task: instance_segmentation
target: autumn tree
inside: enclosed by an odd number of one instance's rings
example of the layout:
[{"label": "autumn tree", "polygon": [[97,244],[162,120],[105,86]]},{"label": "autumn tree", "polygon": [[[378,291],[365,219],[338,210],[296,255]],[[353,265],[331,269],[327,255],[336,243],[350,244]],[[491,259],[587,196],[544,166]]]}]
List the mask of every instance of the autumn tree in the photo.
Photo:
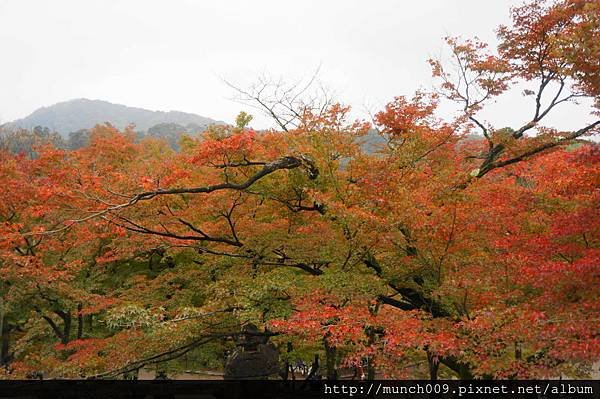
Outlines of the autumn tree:
[{"label": "autumn tree", "polygon": [[[241,97],[272,117],[278,129],[259,132],[249,129],[250,116],[241,113],[234,126],[211,128],[200,138],[184,138],[177,153],[155,138],[136,142],[130,129],[120,132],[109,125],[95,127],[88,146],[71,152],[43,147],[34,159],[4,153],[0,177],[5,184],[0,209],[2,224],[0,269],[7,277],[2,286],[2,319],[18,349],[4,370],[8,377],[22,377],[37,370],[59,377],[117,377],[150,365],[171,361],[209,344],[223,348],[244,322],[256,323],[277,343],[288,364],[296,358],[310,360],[316,351],[322,358],[320,374],[336,379],[344,369],[366,367],[365,376],[492,378],[525,378],[585,375],[600,355],[598,323],[598,145],[585,138],[598,132],[598,5],[594,2],[570,0],[549,3],[536,1],[511,10],[512,25],[499,27],[497,52],[477,40],[447,39],[455,70],[442,60],[429,61],[440,84],[432,91],[397,97],[373,118],[384,143],[375,152],[363,150],[372,125],[349,118],[349,108],[326,97],[314,97],[310,86],[263,79],[250,89],[237,89]],[[532,119],[500,127],[483,120],[480,112],[491,101],[522,87],[532,100]],[[588,99],[591,121],[564,132],[543,124],[551,112],[565,103]],[[458,102],[461,111],[451,118],[439,118],[439,103],[447,100]],[[84,332],[84,317],[97,322]],[[77,332],[70,326],[77,319]]]}]

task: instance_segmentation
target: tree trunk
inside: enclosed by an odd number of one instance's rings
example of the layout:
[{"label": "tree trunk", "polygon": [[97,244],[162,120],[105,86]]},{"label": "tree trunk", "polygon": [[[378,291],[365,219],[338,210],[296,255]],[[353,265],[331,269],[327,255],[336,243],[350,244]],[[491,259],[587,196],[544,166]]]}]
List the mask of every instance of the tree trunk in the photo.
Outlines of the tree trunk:
[{"label": "tree trunk", "polygon": [[2,316],[2,319],[0,323],[1,327],[1,334],[0,357],[0,365],[5,365],[9,363],[10,357],[9,351],[10,333],[11,328],[6,320],[6,316]]},{"label": "tree trunk", "polygon": [[367,380],[375,380],[375,376],[376,372],[373,362],[373,360],[372,358],[368,358],[367,363],[367,376],[366,374]]},{"label": "tree trunk", "polygon": [[285,362],[284,367],[281,371],[281,377],[284,381],[288,381],[290,369],[289,354],[292,350],[292,344],[291,342],[287,342],[287,351],[288,355]]},{"label": "tree trunk", "polygon": [[438,357],[432,354],[431,352],[427,351],[427,357],[429,369],[430,379],[432,381],[437,381],[438,377],[439,361]]},{"label": "tree trunk", "polygon": [[[376,372],[372,356],[367,358],[367,371],[366,376],[367,380],[374,380],[375,378]],[[370,346],[375,344],[377,340],[377,333],[375,328],[371,327],[367,327],[365,332],[368,338],[368,343]]]},{"label": "tree trunk", "polygon": [[82,308],[82,304],[80,303],[78,304],[77,313],[77,318],[78,322],[77,331],[77,339],[81,339],[83,335],[83,315],[81,314]]},{"label": "tree trunk", "polygon": [[72,319],[70,313],[59,310],[60,311],[55,311],[55,315],[56,313],[63,321],[63,331],[60,337],[63,344],[67,344],[70,342],[71,328],[71,323]]},{"label": "tree trunk", "polygon": [[63,319],[64,321],[63,343],[66,344],[70,341],[71,325],[71,315],[67,313],[65,318]]},{"label": "tree trunk", "polygon": [[337,373],[336,364],[337,350],[335,346],[330,346],[325,338],[324,340],[325,351],[326,359],[326,378],[329,380],[337,380]]},{"label": "tree trunk", "polygon": [[60,330],[56,324],[50,317],[43,315],[42,317],[51,327],[56,336],[64,343],[64,340],[63,331]]}]

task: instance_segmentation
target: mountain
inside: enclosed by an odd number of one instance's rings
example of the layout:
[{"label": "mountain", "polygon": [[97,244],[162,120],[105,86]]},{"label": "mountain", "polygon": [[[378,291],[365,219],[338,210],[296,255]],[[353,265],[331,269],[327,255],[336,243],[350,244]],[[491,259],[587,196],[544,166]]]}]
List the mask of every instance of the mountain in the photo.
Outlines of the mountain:
[{"label": "mountain", "polygon": [[59,133],[64,137],[68,137],[69,133],[91,128],[98,124],[108,122],[121,130],[130,124],[135,124],[135,130],[144,132],[157,125],[177,125],[186,127],[192,130],[201,130],[212,124],[224,124],[222,122],[194,114],[176,111],[154,111],[117,104],[99,100],[79,99],[74,99],[38,109],[28,116],[10,123],[14,127],[18,127],[30,130],[38,126],[46,127]]},{"label": "mountain", "polygon": [[[154,111],[112,103],[100,100],[74,99],[38,109],[28,116],[0,126],[0,148],[5,147],[13,152],[32,153],[34,143],[39,140],[48,140],[58,147],[74,150],[86,146],[89,142],[91,130],[95,125],[107,122],[120,129],[134,123],[138,138],[149,137],[165,139],[173,149],[178,150],[182,133],[193,136],[205,131],[209,125],[225,125],[225,123],[194,114],[176,111]],[[372,129],[361,141],[363,150],[368,153],[374,153],[388,141]]]}]

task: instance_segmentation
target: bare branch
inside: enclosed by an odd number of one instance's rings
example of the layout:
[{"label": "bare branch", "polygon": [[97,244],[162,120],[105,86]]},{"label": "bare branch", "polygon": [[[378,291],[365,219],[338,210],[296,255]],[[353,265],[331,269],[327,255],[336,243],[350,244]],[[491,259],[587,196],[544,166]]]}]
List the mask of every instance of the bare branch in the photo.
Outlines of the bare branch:
[{"label": "bare branch", "polygon": [[305,83],[301,80],[287,85],[281,78],[277,79],[266,76],[260,77],[256,83],[245,89],[226,80],[222,79],[225,84],[236,92],[236,96],[231,99],[259,110],[272,119],[278,127],[285,131],[302,126],[305,122],[305,112],[309,111],[318,115],[330,107],[333,102],[329,93],[317,80],[320,69],[320,65]]}]

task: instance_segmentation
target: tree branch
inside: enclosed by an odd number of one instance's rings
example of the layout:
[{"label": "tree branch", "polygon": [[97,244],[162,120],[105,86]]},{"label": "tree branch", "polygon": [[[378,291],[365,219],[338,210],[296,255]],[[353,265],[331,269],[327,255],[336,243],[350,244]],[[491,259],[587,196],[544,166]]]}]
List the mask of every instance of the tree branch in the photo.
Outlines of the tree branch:
[{"label": "tree branch", "polygon": [[167,189],[160,189],[138,193],[130,198],[127,202],[105,208],[80,219],[68,220],[62,223],[68,223],[66,226],[41,232],[33,232],[25,233],[24,236],[46,235],[53,234],[67,230],[76,224],[88,221],[105,215],[109,213],[118,211],[134,205],[141,201],[149,200],[155,197],[163,195],[192,194],[210,193],[222,190],[245,190],[261,179],[279,170],[288,169],[294,169],[300,167],[306,168],[310,179],[317,179],[319,172],[313,162],[307,157],[302,155],[296,156],[286,156],[271,162],[264,165],[262,169],[242,183],[235,183],[227,182],[213,185],[198,187],[190,187]]}]

